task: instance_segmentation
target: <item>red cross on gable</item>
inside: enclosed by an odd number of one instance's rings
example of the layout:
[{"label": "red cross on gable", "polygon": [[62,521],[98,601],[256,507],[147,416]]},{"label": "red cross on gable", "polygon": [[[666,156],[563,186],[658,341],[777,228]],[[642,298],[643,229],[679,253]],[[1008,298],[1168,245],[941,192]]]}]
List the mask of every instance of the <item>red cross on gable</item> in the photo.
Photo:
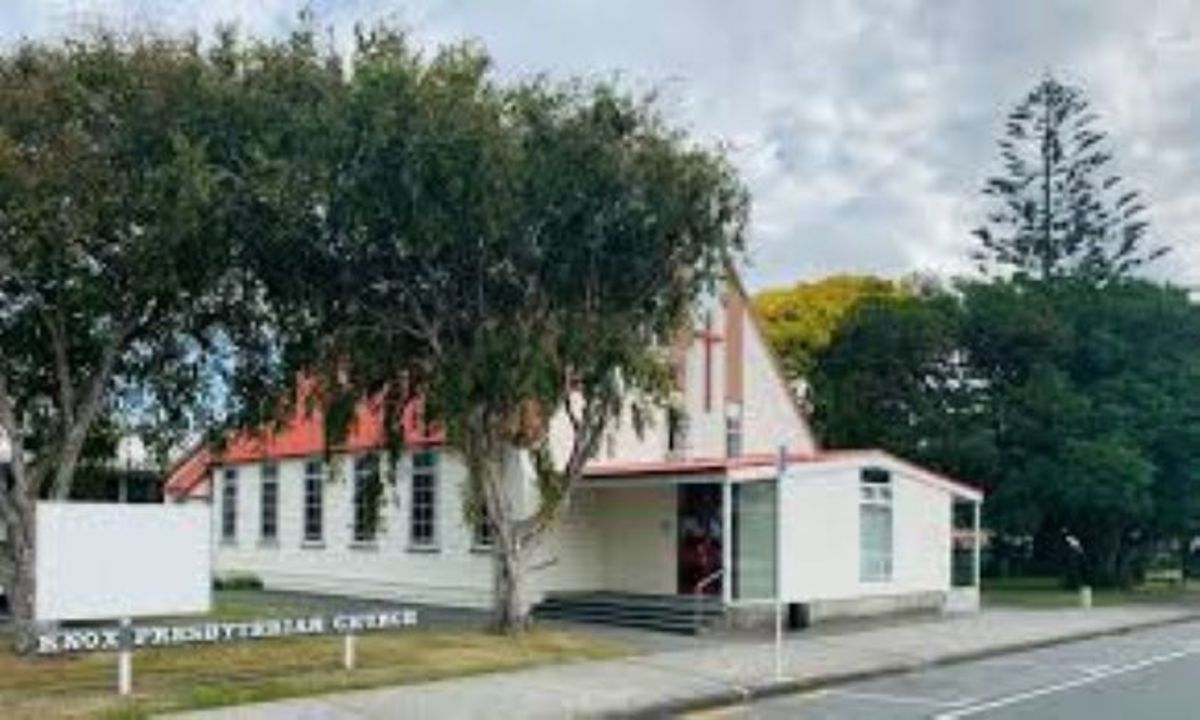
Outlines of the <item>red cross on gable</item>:
[{"label": "red cross on gable", "polygon": [[722,342],[725,338],[713,331],[713,321],[711,311],[705,316],[705,329],[695,332],[694,337],[704,343],[704,380],[705,384],[704,397],[704,410],[707,412],[712,410],[712,359],[714,346]]}]

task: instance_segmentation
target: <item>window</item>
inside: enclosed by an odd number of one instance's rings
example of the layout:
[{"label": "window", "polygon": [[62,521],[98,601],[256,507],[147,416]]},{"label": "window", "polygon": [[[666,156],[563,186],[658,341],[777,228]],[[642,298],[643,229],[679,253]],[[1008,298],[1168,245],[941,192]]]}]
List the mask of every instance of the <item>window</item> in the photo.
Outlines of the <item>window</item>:
[{"label": "window", "polygon": [[230,543],[236,542],[238,489],[237,484],[237,469],[225,469],[223,476],[221,499],[221,537],[223,542]]},{"label": "window", "polygon": [[668,456],[672,458],[680,458],[686,455],[688,428],[688,421],[685,412],[673,407],[667,409]]},{"label": "window", "polygon": [[727,407],[726,416],[726,457],[737,457],[742,455],[743,451],[742,409],[740,404],[732,404]]},{"label": "window", "polygon": [[481,503],[480,512],[480,517],[473,527],[472,542],[473,548],[481,550],[492,549],[494,540],[493,529],[486,503]]},{"label": "window", "polygon": [[279,491],[278,466],[274,463],[267,463],[262,466],[261,476],[260,513],[260,538],[262,542],[273,543],[277,541],[278,535],[278,505]]},{"label": "window", "polygon": [[305,463],[303,514],[303,538],[305,543],[319,543],[323,541],[323,530],[324,470],[323,463],[314,461]]},{"label": "window", "polygon": [[864,582],[887,582],[892,579],[893,567],[893,496],[890,473],[878,468],[867,468],[862,471],[860,482],[860,579]]},{"label": "window", "polygon": [[353,539],[355,543],[372,543],[376,539],[381,490],[379,455],[369,454],[356,459],[353,492]]},{"label": "window", "polygon": [[776,594],[777,512],[776,485],[774,481],[735,482],[732,487],[732,586],[733,598],[741,600],[759,600],[773,598]]},{"label": "window", "polygon": [[432,451],[421,451],[413,456],[413,468],[411,489],[410,546],[421,548],[435,547],[437,542],[436,527],[437,515],[436,511],[437,489],[437,454]]}]

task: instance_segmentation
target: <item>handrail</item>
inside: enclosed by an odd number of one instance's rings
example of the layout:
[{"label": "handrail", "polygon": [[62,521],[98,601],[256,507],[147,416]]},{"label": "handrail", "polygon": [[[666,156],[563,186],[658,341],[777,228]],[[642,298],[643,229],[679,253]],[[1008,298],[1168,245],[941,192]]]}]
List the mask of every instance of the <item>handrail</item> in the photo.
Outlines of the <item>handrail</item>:
[{"label": "handrail", "polygon": [[695,598],[694,607],[694,625],[698,628],[701,626],[700,615],[701,602],[704,596],[702,591],[718,579],[724,576],[724,568],[722,567],[709,574],[696,583],[693,590],[693,594]]}]

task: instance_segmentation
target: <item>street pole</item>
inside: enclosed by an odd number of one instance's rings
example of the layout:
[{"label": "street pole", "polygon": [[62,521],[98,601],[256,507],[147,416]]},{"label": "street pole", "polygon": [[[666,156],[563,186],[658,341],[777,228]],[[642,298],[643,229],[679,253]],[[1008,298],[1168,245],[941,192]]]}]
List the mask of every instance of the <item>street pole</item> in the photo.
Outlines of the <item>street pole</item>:
[{"label": "street pole", "polygon": [[775,680],[782,680],[784,676],[783,669],[783,608],[782,565],[783,561],[782,522],[782,505],[783,483],[786,470],[786,445],[779,446],[775,494],[775,610]]}]

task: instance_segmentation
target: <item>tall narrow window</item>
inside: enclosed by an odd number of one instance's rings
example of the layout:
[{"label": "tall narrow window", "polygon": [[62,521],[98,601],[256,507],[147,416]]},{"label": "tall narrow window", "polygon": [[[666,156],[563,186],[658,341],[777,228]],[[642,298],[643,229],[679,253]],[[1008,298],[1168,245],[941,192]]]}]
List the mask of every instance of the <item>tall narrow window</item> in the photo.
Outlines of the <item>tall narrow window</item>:
[{"label": "tall narrow window", "polygon": [[727,406],[726,413],[726,457],[740,457],[743,452],[743,436],[742,409],[740,404],[733,403]]},{"label": "tall narrow window", "polygon": [[221,500],[221,537],[223,542],[230,543],[236,542],[237,526],[238,478],[236,469],[228,468],[223,473]]},{"label": "tall narrow window", "polygon": [[493,528],[486,503],[482,503],[480,510],[479,517],[475,523],[473,528],[472,539],[472,545],[475,550],[487,550],[493,547],[494,539]]},{"label": "tall narrow window", "polygon": [[260,504],[260,540],[265,543],[275,543],[278,538],[278,508],[279,490],[278,465],[274,463],[267,463],[262,466],[261,473]]},{"label": "tall narrow window", "polygon": [[369,454],[359,457],[355,464],[353,495],[353,540],[357,543],[370,543],[375,541],[377,533],[378,517],[380,510],[379,501],[382,490],[381,485],[379,455]]},{"label": "tall narrow window", "polygon": [[312,461],[305,464],[303,513],[303,538],[305,543],[319,543],[323,541],[324,500],[324,470],[323,463]]},{"label": "tall narrow window", "polygon": [[670,406],[667,411],[668,450],[668,458],[683,458],[687,455],[688,432],[688,420],[685,411]]},{"label": "tall narrow window", "polygon": [[429,548],[436,547],[437,539],[437,513],[436,509],[437,495],[437,454],[433,451],[421,451],[413,455],[413,468],[411,488],[410,517],[410,545],[416,548]]},{"label": "tall narrow window", "polygon": [[893,577],[893,496],[890,472],[877,468],[867,468],[862,471],[860,483],[860,579],[864,582],[889,582]]}]

